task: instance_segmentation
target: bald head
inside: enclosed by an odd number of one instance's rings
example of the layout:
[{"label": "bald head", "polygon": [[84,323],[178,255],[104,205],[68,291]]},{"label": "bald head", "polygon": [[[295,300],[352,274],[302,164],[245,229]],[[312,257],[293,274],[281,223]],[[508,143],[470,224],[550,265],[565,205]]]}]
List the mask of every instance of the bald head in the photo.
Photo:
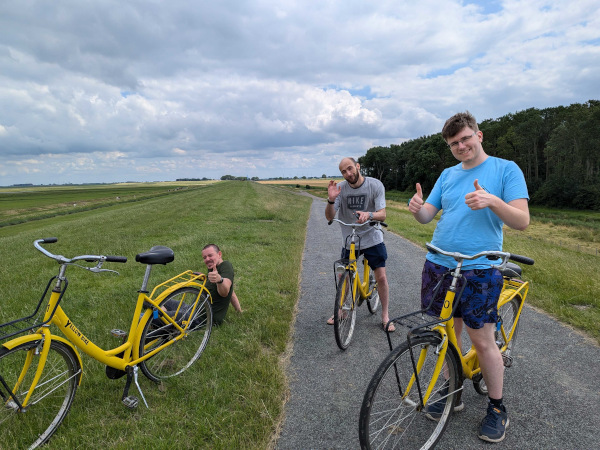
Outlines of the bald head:
[{"label": "bald head", "polygon": [[360,172],[360,164],[358,164],[354,158],[350,157],[346,157],[340,162],[339,169],[342,175],[347,182],[353,187],[362,184],[363,177]]}]

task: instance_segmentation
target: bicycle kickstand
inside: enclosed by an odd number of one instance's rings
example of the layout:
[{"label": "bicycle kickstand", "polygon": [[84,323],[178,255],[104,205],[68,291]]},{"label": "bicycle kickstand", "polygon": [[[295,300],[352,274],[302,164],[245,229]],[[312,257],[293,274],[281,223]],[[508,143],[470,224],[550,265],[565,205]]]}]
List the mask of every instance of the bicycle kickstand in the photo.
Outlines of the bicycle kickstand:
[{"label": "bicycle kickstand", "polygon": [[144,403],[147,408],[149,409],[148,405],[141,389],[138,382],[138,366],[132,367],[127,367],[127,379],[125,387],[123,394],[122,401],[125,406],[131,409],[135,409],[138,405],[139,401],[137,397],[128,395],[129,389],[131,385],[131,381],[133,380]]}]

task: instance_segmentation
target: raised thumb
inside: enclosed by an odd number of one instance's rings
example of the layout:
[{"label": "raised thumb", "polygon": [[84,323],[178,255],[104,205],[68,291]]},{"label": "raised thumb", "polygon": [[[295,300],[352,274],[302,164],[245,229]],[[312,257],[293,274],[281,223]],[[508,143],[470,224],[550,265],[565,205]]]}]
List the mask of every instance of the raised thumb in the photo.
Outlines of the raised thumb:
[{"label": "raised thumb", "polygon": [[474,186],[476,190],[483,190],[483,188],[479,185],[478,180],[477,178],[474,182]]}]

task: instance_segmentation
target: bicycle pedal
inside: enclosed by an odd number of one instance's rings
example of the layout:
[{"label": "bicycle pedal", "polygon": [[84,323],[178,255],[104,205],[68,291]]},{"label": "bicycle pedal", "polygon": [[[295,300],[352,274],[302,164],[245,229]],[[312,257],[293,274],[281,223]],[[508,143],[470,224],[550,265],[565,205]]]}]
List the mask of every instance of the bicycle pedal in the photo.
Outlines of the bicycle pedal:
[{"label": "bicycle pedal", "polygon": [[123,397],[122,401],[124,405],[130,409],[134,409],[138,407],[139,402],[138,398],[134,396],[128,396],[124,398]]},{"label": "bicycle pedal", "polygon": [[119,329],[112,329],[110,332],[113,336],[118,338],[125,339],[127,335],[127,332],[124,331]]},{"label": "bicycle pedal", "polygon": [[510,356],[503,354],[502,355],[504,366],[508,368],[512,366],[513,360],[514,359]]}]

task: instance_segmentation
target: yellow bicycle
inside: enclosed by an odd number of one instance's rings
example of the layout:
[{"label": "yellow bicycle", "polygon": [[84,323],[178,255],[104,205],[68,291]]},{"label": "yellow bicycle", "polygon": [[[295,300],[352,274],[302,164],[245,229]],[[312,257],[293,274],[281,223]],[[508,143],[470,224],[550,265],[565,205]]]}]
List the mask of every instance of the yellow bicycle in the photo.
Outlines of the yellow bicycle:
[{"label": "yellow bicycle", "polygon": [[[97,346],[71,321],[62,308],[61,303],[68,286],[66,271],[69,266],[76,266],[96,273],[116,271],[101,268],[105,262],[125,263],[127,258],[119,256],[85,255],[68,258],[50,253],[41,245],[57,242],[56,238],[35,240],[34,247],[60,264],[58,274],[51,278],[34,312],[29,316],[0,325],[0,395],[3,405],[0,409],[1,443],[19,448],[34,448],[48,441],[68,413],[83,375],[78,349],[105,365],[107,376],[113,380],[127,375],[122,401],[128,408],[136,408],[139,399],[129,394],[130,385],[134,382],[143,401],[148,406],[138,383],[138,369],[154,382],[180,374],[199,358],[208,343],[212,327],[211,295],[205,287],[206,275],[186,271],[155,287],[151,294],[146,291],[153,264],[166,264],[174,260],[174,253],[169,247],[157,246],[136,256],[136,261],[146,265],[145,275],[138,296],[129,331],[111,330],[114,335],[123,339],[118,347],[106,350]],[[65,337],[53,334],[51,324],[59,329]]]},{"label": "yellow bicycle", "polygon": [[[428,309],[418,311],[393,319],[394,323],[408,327],[407,340],[395,348],[388,333],[390,352],[379,367],[370,382],[364,396],[359,419],[359,435],[361,448],[370,449],[418,448],[425,449],[434,447],[446,429],[454,405],[459,404],[464,379],[471,379],[476,391],[483,395],[487,394],[487,388],[483,379],[475,348],[471,347],[464,355],[459,347],[454,330],[454,299],[462,295],[466,282],[457,295],[457,287],[464,261],[472,260],[484,256],[494,260],[501,258],[501,264],[493,265],[503,273],[504,283],[498,302],[499,317],[495,337],[506,367],[512,366],[512,353],[516,341],[520,315],[529,289],[529,283],[521,279],[521,268],[509,260],[531,265],[535,262],[528,257],[497,251],[485,251],[472,256],[451,252],[446,252],[427,243],[428,250],[449,256],[457,260],[457,267],[448,271],[444,276],[452,276],[452,282],[446,293],[442,310],[439,316],[428,315]],[[428,407],[436,403],[436,417],[432,420]],[[442,284],[441,278],[434,291],[434,299]]]},{"label": "yellow bicycle", "polygon": [[357,259],[360,252],[360,238],[355,229],[365,226],[387,226],[386,223],[373,220],[362,223],[347,224],[335,217],[329,224],[335,221],[352,228],[352,232],[347,238],[345,248],[349,248],[349,258],[335,261],[334,266],[334,271],[336,287],[336,294],[333,317],[336,343],[341,350],[345,350],[349,346],[355,326],[357,307],[367,300],[368,309],[371,314],[375,313],[379,305],[379,295],[377,291],[377,285],[374,274],[369,265],[367,259],[363,258],[364,268],[362,282],[358,270]]}]

